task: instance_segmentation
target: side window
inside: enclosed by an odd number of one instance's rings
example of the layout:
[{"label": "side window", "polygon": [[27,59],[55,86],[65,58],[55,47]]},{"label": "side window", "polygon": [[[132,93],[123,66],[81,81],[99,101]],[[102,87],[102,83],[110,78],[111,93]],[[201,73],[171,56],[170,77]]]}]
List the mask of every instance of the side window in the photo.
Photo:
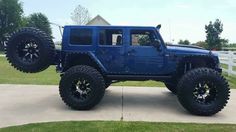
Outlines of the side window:
[{"label": "side window", "polygon": [[99,31],[99,44],[102,45],[115,45],[113,46],[118,45],[116,46],[120,45],[123,45],[123,41],[122,43],[123,37],[123,31],[120,29],[103,29]]},{"label": "side window", "polygon": [[84,28],[73,28],[75,29],[71,29],[70,36],[70,44],[77,45],[92,45],[92,29]]},{"label": "side window", "polygon": [[134,46],[151,46],[153,43],[155,39],[155,35],[153,31],[151,30],[131,30],[131,45]]}]

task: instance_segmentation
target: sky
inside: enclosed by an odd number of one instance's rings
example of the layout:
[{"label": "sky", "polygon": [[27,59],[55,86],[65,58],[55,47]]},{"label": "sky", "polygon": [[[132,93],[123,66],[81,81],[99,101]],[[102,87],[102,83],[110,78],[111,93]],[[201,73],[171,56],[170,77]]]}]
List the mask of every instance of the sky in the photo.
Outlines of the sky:
[{"label": "sky", "polygon": [[[205,30],[205,25],[209,23],[209,21],[215,21],[218,17],[222,22],[224,27],[224,31],[220,37],[228,39],[230,43],[236,43],[236,0],[168,0],[20,0],[23,4],[24,11],[24,15],[28,15],[37,12],[42,12],[48,17],[50,22],[56,23],[62,25],[72,25],[73,23],[71,20],[71,14],[76,7],[79,4],[88,9],[92,17],[94,17],[99,14],[110,23],[113,25],[140,26],[155,26],[159,24],[163,25],[160,32],[161,32],[163,39],[167,42],[172,42],[177,43],[181,39],[188,39],[192,43],[199,41],[204,41],[206,37]],[[57,27],[53,26],[54,41],[60,41],[61,37],[60,33]]]}]

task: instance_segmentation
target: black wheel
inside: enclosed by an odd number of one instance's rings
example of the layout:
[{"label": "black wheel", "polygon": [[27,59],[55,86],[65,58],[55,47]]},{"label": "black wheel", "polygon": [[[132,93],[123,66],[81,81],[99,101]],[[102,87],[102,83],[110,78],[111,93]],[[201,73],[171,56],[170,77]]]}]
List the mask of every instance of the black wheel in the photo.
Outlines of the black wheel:
[{"label": "black wheel", "polygon": [[229,87],[228,83],[225,78],[216,71],[212,69],[204,68],[197,68],[199,69],[195,69],[188,72],[183,76],[179,82],[178,87],[178,91],[177,95],[180,102],[183,106],[185,108],[191,113],[196,115],[209,116],[215,114],[223,109],[226,104],[227,104],[229,97],[230,90]]},{"label": "black wheel", "polygon": [[65,103],[66,104],[73,109],[80,110],[86,110],[90,109],[100,102],[100,101],[104,95],[105,89],[105,85],[104,80],[101,74],[95,69],[89,66],[86,66],[82,65],[80,66],[75,66],[69,69],[62,77],[60,83],[59,89],[61,98]]},{"label": "black wheel", "polygon": [[107,90],[112,83],[112,81],[110,80],[106,80],[105,86],[105,90],[106,88]]},{"label": "black wheel", "polygon": [[23,72],[30,73],[34,73],[42,71],[49,67],[53,62],[54,57],[55,53],[55,47],[50,37],[45,33],[35,28],[22,28],[12,34],[11,35],[6,45],[6,56],[9,62],[14,67],[19,70]]},{"label": "black wheel", "polygon": [[165,82],[165,85],[169,91],[171,91],[173,94],[177,94],[177,84],[173,82]]}]

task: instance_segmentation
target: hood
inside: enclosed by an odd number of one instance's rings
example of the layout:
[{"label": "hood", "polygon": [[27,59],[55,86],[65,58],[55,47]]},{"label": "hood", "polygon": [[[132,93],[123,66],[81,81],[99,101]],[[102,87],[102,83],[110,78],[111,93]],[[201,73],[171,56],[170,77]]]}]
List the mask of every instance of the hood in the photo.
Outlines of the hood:
[{"label": "hood", "polygon": [[176,52],[185,54],[189,53],[202,54],[209,54],[212,52],[210,51],[197,46],[185,45],[167,45],[167,50],[171,52]]}]

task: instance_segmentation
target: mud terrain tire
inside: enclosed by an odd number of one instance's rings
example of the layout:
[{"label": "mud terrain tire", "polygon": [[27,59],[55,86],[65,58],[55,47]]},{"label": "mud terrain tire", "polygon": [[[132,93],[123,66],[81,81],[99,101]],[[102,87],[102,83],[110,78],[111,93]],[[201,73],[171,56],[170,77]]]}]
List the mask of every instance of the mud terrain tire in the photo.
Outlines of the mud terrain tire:
[{"label": "mud terrain tire", "polygon": [[174,94],[177,94],[177,84],[170,82],[165,82],[165,85],[169,91],[170,91]]},{"label": "mud terrain tire", "polygon": [[67,71],[66,72],[61,79],[59,89],[61,98],[65,103],[67,105],[73,109],[78,110],[88,110],[92,108],[99,103],[104,95],[105,91],[105,84],[103,76],[95,69],[89,66],[81,65],[77,66],[75,66],[71,68]]},{"label": "mud terrain tire", "polygon": [[230,91],[229,86],[225,78],[216,71],[212,69],[206,68],[198,68],[190,71],[185,74],[181,79],[178,84],[178,92],[177,94],[179,101],[182,105],[185,108],[191,113],[196,115],[207,116],[213,115],[222,110],[227,103],[229,99],[229,95]]},{"label": "mud terrain tire", "polygon": [[44,32],[38,29],[29,27],[25,27],[27,28],[22,28],[11,34],[8,41],[6,45],[6,55],[7,59],[12,66],[18,70],[27,73],[34,73],[42,71],[46,69],[53,63],[54,59],[55,51],[55,47],[52,40],[51,41],[51,37]]}]

